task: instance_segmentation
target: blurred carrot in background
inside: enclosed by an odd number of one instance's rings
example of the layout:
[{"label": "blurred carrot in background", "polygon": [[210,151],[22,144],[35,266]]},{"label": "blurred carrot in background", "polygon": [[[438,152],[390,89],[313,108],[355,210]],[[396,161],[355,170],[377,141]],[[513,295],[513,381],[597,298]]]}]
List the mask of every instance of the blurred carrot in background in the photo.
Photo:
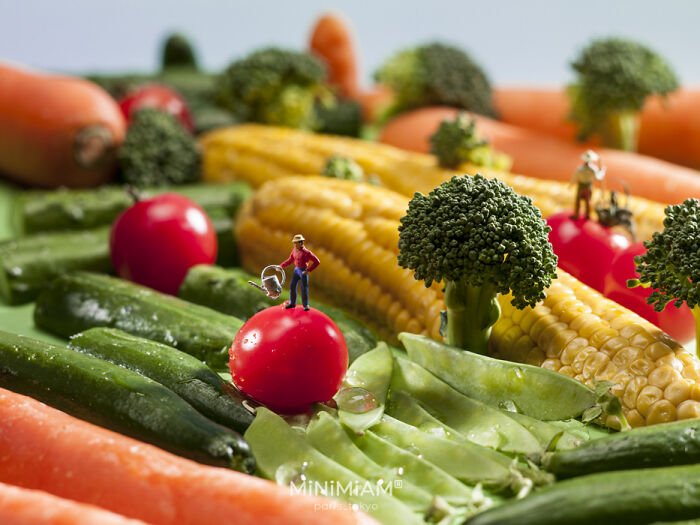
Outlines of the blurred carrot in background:
[{"label": "blurred carrot in background", "polygon": [[309,46],[311,53],[321,59],[326,65],[328,82],[337,88],[340,95],[350,98],[356,97],[359,91],[357,75],[357,58],[349,24],[345,20],[341,15],[329,13],[320,17],[313,28]]}]

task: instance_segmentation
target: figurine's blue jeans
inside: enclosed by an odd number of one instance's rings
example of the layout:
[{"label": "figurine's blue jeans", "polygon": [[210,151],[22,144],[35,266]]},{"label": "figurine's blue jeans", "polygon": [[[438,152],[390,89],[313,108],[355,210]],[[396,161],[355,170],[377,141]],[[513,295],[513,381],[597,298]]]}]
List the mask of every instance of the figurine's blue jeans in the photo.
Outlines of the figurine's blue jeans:
[{"label": "figurine's blue jeans", "polygon": [[295,267],[290,286],[290,300],[289,298],[290,305],[296,305],[297,299],[297,288],[300,281],[301,281],[301,294],[302,304],[305,308],[309,306],[308,291],[308,274],[304,275],[303,273],[304,269],[300,267]]}]

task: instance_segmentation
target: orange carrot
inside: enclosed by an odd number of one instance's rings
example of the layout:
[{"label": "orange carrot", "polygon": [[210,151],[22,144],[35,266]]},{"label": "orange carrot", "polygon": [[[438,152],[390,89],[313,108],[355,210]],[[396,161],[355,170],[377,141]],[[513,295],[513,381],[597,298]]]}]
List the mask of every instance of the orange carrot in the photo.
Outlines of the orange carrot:
[{"label": "orange carrot", "polygon": [[0,481],[28,488],[42,490],[58,496],[93,505],[156,525],[208,525],[228,523],[259,525],[295,524],[318,525],[329,523],[344,525],[375,523],[371,518],[338,502],[314,496],[292,495],[287,487],[279,486],[271,482],[226,469],[206,466],[178,457],[157,448],[79,420],[28,397],[0,388]]},{"label": "orange carrot", "polygon": [[349,24],[343,19],[341,15],[329,13],[322,16],[316,23],[312,31],[310,42],[310,51],[324,62],[328,69],[328,82],[338,88],[340,94],[346,98],[355,98],[359,92],[357,74],[357,61]]},{"label": "orange carrot", "polygon": [[[475,119],[477,132],[484,138],[490,141],[494,148],[511,156],[513,160],[513,172],[539,178],[568,181],[581,161],[580,156],[587,148],[561,139],[497,121],[471,113],[471,118]],[[606,166],[608,187],[620,190],[620,181],[624,181],[632,194],[659,202],[677,204],[688,198],[700,196],[700,175],[695,170],[666,162],[652,157],[610,149],[595,148],[600,155],[602,164]],[[406,149],[422,152],[429,152],[429,138],[437,129],[443,120],[455,118],[460,110],[446,107],[429,107],[402,114],[395,118],[386,125],[380,136],[380,141]]]},{"label": "orange carrot", "polygon": [[46,187],[68,186],[73,187],[97,186],[108,181],[113,174],[117,148],[123,140],[126,126],[121,110],[112,97],[98,86],[86,80],[73,77],[43,74],[7,65],[0,64],[0,173],[22,183]]},{"label": "orange carrot", "polygon": [[[682,89],[669,95],[665,101],[658,97],[649,97],[641,113],[638,147],[638,152],[672,162],[700,169],[700,89]],[[569,112],[569,99],[562,89],[548,88],[528,88],[514,87],[494,90],[494,104],[501,118],[505,122],[568,140],[574,140],[576,135],[576,126],[567,120]]]},{"label": "orange carrot", "polygon": [[0,523],[6,525],[146,525],[143,521],[130,519],[94,506],[65,499],[37,490],[31,490],[0,483]]}]

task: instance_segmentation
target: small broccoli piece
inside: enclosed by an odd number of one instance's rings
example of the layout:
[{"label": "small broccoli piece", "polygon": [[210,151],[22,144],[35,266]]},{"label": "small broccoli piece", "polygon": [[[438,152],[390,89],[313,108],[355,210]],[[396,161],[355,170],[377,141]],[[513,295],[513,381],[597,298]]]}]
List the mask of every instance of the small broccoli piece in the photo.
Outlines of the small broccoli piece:
[{"label": "small broccoli piece", "polygon": [[318,131],[322,133],[354,137],[359,137],[362,129],[363,121],[362,109],[359,103],[349,100],[338,100],[337,103],[332,105],[317,103],[316,111],[320,125]]},{"label": "small broccoli piece", "polygon": [[327,177],[356,181],[363,181],[365,177],[362,167],[350,158],[336,155],[329,158],[321,174]]},{"label": "small broccoli piece", "polygon": [[195,53],[193,47],[188,39],[184,35],[177,33],[172,33],[165,41],[163,46],[161,63],[162,69],[181,68],[198,69],[198,65]]},{"label": "small broccoli piece", "polygon": [[668,303],[672,302],[677,309],[685,302],[692,312],[696,323],[696,346],[700,349],[700,201],[690,197],[681,204],[668,206],[665,210],[664,230],[653,234],[652,239],[644,242],[646,253],[635,258],[636,270],[641,277],[627,281],[630,288],[641,285],[654,289],[646,300],[657,311],[663,311]]},{"label": "small broccoli piece", "polygon": [[416,192],[399,227],[399,265],[414,270],[416,279],[425,281],[426,288],[434,281],[444,283],[447,315],[447,343],[482,354],[486,352],[492,326],[500,316],[497,294],[512,293],[512,304],[518,308],[533,306],[545,297],[544,291],[556,276],[557,259],[548,240],[549,229],[529,197],[518,196],[512,189],[496,179],[490,180],[478,174],[474,176],[457,176],[435,188],[427,196]]},{"label": "small broccoli piece", "polygon": [[638,117],[647,97],[651,95],[665,95],[678,88],[678,81],[675,74],[665,60],[655,52],[636,42],[618,38],[594,40],[571,65],[577,74],[576,80],[569,88],[572,108],[570,118],[579,125],[578,138],[584,140],[594,133],[600,133],[605,146],[636,152],[639,123]]},{"label": "small broccoli piece", "polygon": [[459,48],[439,43],[432,43],[401,51],[386,62],[375,74],[375,80],[391,88],[396,93],[396,101],[389,113],[394,114],[422,106],[439,105],[452,106],[488,116],[495,116],[495,111],[492,105],[490,82],[483,70],[470,56]]},{"label": "small broccoli piece", "polygon": [[508,171],[512,164],[511,159],[507,155],[495,152],[486,140],[480,139],[477,135],[474,121],[468,118],[466,114],[460,113],[454,121],[443,121],[438,129],[430,138],[431,146],[431,152],[436,156],[441,167],[453,169],[466,162],[479,166]]},{"label": "small broccoli piece", "polygon": [[126,138],[119,151],[118,157],[123,182],[137,186],[157,186],[195,182],[199,179],[200,152],[194,138],[186,131],[175,117],[163,111],[152,108],[143,108],[132,114],[132,120],[127,132]]},{"label": "small broccoli piece", "polygon": [[219,104],[233,112],[240,120],[305,129],[315,130],[321,125],[315,111],[315,104],[320,100],[324,103],[332,103],[333,97],[329,90],[324,87],[325,69],[322,63],[309,54],[275,48],[267,48],[255,52],[248,56],[231,64],[220,79],[217,95]]}]

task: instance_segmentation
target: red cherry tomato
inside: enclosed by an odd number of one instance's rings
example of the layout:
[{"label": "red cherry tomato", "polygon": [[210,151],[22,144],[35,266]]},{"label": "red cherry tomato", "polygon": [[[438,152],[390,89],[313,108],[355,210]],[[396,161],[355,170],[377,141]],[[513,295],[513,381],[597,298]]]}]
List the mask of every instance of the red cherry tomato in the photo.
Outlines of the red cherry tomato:
[{"label": "red cherry tomato", "polygon": [[142,87],[130,92],[125,96],[119,100],[120,107],[128,123],[131,119],[131,114],[138,109],[147,108],[156,108],[167,112],[176,117],[182,124],[185,129],[192,133],[194,129],[192,117],[186,102],[177,92],[165,86],[157,84],[151,84]]},{"label": "red cherry tomato", "polygon": [[628,279],[638,278],[639,274],[635,271],[636,265],[633,260],[635,256],[644,254],[646,250],[642,243],[635,243],[618,254],[614,259],[611,270],[605,280],[604,295],[621,305],[635,312],[663,330],[679,342],[684,344],[694,339],[695,335],[695,324],[692,312],[685,304],[680,308],[675,308],[672,303],[667,304],[665,309],[661,312],[656,312],[651,305],[646,304],[646,298],[651,294],[652,289],[639,286],[634,288],[628,288],[626,284]]},{"label": "red cherry tomato", "polygon": [[240,390],[254,399],[279,411],[291,413],[305,411],[311,403],[329,401],[340,387],[348,365],[348,354],[345,339],[336,324],[323,313],[312,308],[305,312],[300,306],[287,310],[282,306],[274,306],[257,313],[247,321],[237,334],[230,349],[231,358],[229,364],[233,381]]},{"label": "red cherry tomato", "polygon": [[548,237],[555,253],[559,257],[558,266],[584,283],[599,291],[603,291],[605,277],[609,272],[615,255],[630,245],[629,237],[608,228],[593,220],[581,218],[575,220],[571,218],[571,212],[559,212],[547,218],[547,224],[553,228]]},{"label": "red cherry tomato", "polygon": [[169,294],[176,294],[189,268],[198,264],[210,264],[215,261],[217,250],[217,240],[215,231],[209,218],[199,206],[186,197],[176,194],[163,194],[153,198],[137,202],[118,217],[112,226],[110,242],[111,258],[118,276]]}]

